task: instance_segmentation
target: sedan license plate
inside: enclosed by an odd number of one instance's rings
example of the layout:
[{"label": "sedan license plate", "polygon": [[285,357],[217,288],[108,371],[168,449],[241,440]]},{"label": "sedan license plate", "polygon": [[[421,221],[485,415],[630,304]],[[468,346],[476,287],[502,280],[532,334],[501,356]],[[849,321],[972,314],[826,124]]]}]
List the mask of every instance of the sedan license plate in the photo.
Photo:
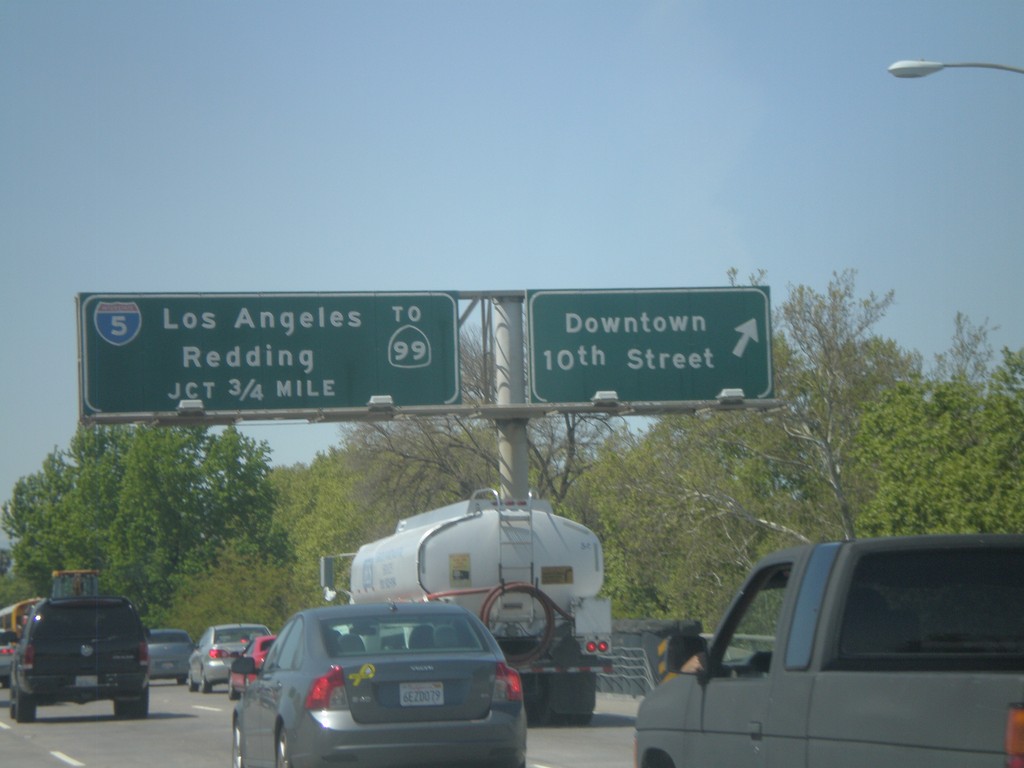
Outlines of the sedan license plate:
[{"label": "sedan license plate", "polygon": [[432,706],[439,706],[444,704],[444,690],[442,682],[414,682],[414,683],[400,683],[400,702],[403,707]]},{"label": "sedan license plate", "polygon": [[80,675],[75,677],[75,687],[96,687],[98,684],[98,677],[95,675]]}]

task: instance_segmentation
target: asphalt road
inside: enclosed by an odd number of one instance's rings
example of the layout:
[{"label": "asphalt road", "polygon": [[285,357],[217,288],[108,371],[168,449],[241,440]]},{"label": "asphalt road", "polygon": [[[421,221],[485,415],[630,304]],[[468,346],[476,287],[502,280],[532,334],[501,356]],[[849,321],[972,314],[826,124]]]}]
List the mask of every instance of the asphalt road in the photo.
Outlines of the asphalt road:
[{"label": "asphalt road", "polygon": [[[222,685],[209,694],[189,693],[186,686],[179,686],[167,680],[152,683],[149,719],[141,720],[116,720],[111,702],[40,706],[35,724],[15,724],[9,716],[8,689],[0,689],[0,765],[27,768],[137,768],[141,765],[156,768],[227,768],[230,762],[230,714],[233,707]],[[630,768],[632,764],[632,738],[634,718],[638,702],[630,698],[601,696],[591,725],[584,728],[531,728],[528,737],[528,765],[532,768]]]}]

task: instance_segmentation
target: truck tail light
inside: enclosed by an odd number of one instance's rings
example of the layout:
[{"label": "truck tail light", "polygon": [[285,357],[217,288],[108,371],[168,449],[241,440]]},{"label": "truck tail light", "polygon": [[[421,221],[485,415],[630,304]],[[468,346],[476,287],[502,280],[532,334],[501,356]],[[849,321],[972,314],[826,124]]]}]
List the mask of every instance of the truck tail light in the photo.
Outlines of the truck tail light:
[{"label": "truck tail light", "polygon": [[1024,704],[1012,705],[1008,711],[1005,740],[1006,768],[1024,768]]},{"label": "truck tail light", "polygon": [[500,661],[497,665],[493,698],[500,701],[523,701],[523,690],[522,681],[519,673]]},{"label": "truck tail light", "polygon": [[586,643],[586,651],[589,653],[607,653],[610,648],[610,643],[606,640],[591,640]]},{"label": "truck tail light", "polygon": [[315,679],[311,685],[305,701],[305,709],[310,710],[331,710],[348,709],[348,704],[343,669],[333,665],[327,673]]},{"label": "truck tail light", "polygon": [[29,644],[26,648],[22,660],[22,667],[26,670],[31,670],[34,666],[35,649],[33,644]]},{"label": "truck tail light", "polygon": [[139,646],[138,655],[139,664],[144,667],[149,666],[149,655],[148,642],[142,641]]}]

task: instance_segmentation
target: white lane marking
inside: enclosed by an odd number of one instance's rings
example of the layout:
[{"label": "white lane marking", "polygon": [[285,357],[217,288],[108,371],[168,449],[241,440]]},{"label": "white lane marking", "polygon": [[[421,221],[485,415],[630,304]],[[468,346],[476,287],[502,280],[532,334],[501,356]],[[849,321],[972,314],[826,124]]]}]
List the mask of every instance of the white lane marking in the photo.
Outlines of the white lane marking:
[{"label": "white lane marking", "polygon": [[205,711],[216,712],[221,712],[224,710],[221,708],[204,706],[200,705],[193,705],[192,708]]},{"label": "white lane marking", "polygon": [[78,768],[84,768],[85,763],[80,762],[61,752],[57,751],[52,751],[49,753],[59,760],[71,766]]},{"label": "white lane marking", "polygon": [[0,721],[0,729],[4,730],[8,730],[12,727],[10,725],[4,722]]}]

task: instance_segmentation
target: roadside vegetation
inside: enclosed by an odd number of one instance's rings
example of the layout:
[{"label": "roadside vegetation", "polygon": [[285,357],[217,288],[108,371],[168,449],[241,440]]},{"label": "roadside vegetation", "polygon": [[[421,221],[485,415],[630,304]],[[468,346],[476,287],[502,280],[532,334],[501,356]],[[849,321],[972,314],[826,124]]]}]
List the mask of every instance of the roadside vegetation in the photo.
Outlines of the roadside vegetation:
[{"label": "roadside vegetation", "polygon": [[[796,285],[774,315],[776,395],[786,406],[774,412],[723,411],[645,419],[570,414],[531,421],[531,485],[560,512],[594,529],[603,541],[606,564],[605,593],[612,598],[615,618],[698,618],[711,627],[751,564],[766,551],[799,543],[861,536],[957,532],[1024,532],[1024,350],[991,350],[987,326],[957,315],[949,351],[925,367],[920,356],[875,332],[895,297],[857,294],[854,272],[836,273],[823,292]],[[210,623],[256,620],[278,628],[293,610],[323,601],[317,569],[320,555],[354,552],[362,543],[390,533],[400,518],[465,498],[478,488],[498,486],[495,429],[486,421],[449,418],[342,425],[337,446],[306,465],[272,468],[269,447],[230,428],[80,427],[68,447],[51,452],[37,473],[19,479],[3,509],[0,525],[13,541],[14,573],[0,581],[0,605],[49,591],[50,572],[57,568],[99,568],[102,589],[132,597],[149,626],[182,626],[195,636]],[[470,338],[463,344],[465,401],[488,398],[485,360]]]}]

